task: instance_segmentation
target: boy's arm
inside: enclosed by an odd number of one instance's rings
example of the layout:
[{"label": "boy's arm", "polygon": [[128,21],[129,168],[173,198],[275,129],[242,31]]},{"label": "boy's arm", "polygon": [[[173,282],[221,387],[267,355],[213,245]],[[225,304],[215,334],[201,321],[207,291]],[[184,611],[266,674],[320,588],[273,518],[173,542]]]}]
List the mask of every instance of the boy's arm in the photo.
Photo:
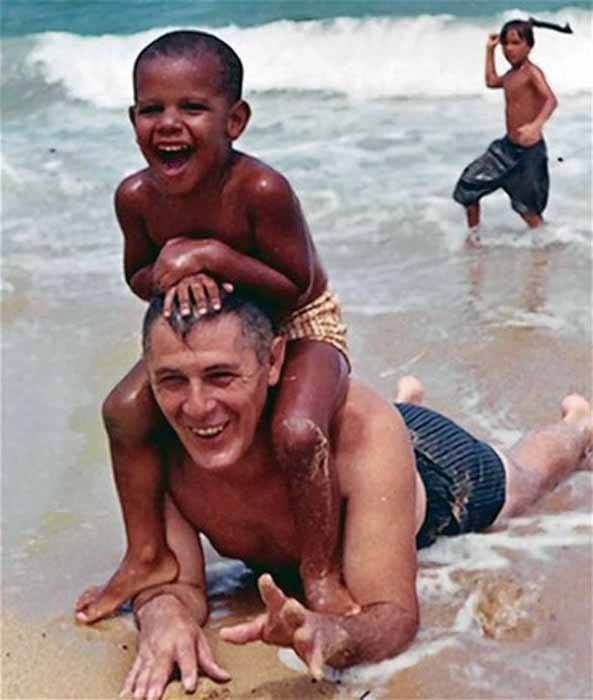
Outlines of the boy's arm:
[{"label": "boy's arm", "polygon": [[532,123],[537,128],[541,131],[543,126],[555,110],[558,105],[558,100],[547,82],[544,73],[537,66],[531,65],[531,77],[534,88],[542,97],[544,101],[542,108],[536,118]]},{"label": "boy's arm", "polygon": [[214,239],[196,241],[188,238],[179,238],[167,243],[160,256],[154,272],[155,280],[162,288],[170,286],[189,274],[204,272],[214,277],[248,289],[256,295],[269,299],[288,310],[297,306],[300,298],[306,295],[312,283],[315,255],[310,235],[299,202],[286,179],[271,169],[263,174],[259,170],[244,186],[244,195],[247,201],[248,215],[255,241],[253,253],[244,254]]},{"label": "boy's arm", "polygon": [[129,178],[121,183],[115,194],[115,210],[124,238],[124,272],[126,281],[134,293],[143,300],[150,300],[154,293],[153,278],[153,264],[158,255],[158,249],[147,233],[145,223],[140,211],[139,201],[140,197],[138,190],[140,184]]},{"label": "boy's arm", "polygon": [[543,99],[542,107],[540,111],[533,121],[523,125],[517,129],[519,145],[526,147],[531,147],[540,141],[543,137],[543,126],[557,107],[558,101],[547,82],[543,73],[540,69],[531,64],[531,83],[534,89]]},{"label": "boy's arm", "polygon": [[[225,630],[223,638],[240,644],[257,639],[283,646],[291,646],[308,665],[313,675],[319,676],[324,662],[338,669],[365,662],[376,662],[398,654],[411,642],[417,632],[419,616],[416,588],[417,559],[415,537],[415,466],[412,448],[403,422],[390,405],[376,397],[361,406],[360,419],[348,445],[354,456],[345,470],[338,466],[341,486],[348,498],[344,540],[343,571],[345,582],[355,601],[361,605],[361,613],[345,617],[319,614],[308,610],[295,600],[286,598],[267,576],[259,583],[268,611],[252,622]],[[374,416],[371,422],[364,414]]]},{"label": "boy's arm", "polygon": [[139,639],[137,656],[125,682],[123,692],[139,697],[161,698],[175,666],[179,667],[183,684],[187,692],[194,692],[197,683],[199,670],[217,681],[227,681],[230,677],[215,661],[201,627],[206,621],[208,613],[203,553],[198,534],[181,515],[168,496],[165,501],[165,515],[168,544],[176,556],[179,564],[179,574],[176,582],[153,587],[140,593],[134,600],[134,612],[139,631]]},{"label": "boy's arm", "polygon": [[487,43],[486,49],[485,72],[485,78],[486,86],[490,88],[503,88],[503,78],[497,74],[495,63],[495,51],[496,47],[499,43],[499,35],[495,33],[496,34],[490,34]]}]

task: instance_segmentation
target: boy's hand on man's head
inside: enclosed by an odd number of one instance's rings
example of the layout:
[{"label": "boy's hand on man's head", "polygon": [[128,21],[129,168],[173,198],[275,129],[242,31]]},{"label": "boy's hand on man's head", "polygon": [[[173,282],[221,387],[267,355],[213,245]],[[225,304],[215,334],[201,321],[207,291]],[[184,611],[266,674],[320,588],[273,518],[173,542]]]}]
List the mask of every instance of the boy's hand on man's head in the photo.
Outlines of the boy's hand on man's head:
[{"label": "boy's hand on man's head", "polygon": [[229,283],[224,283],[219,287],[217,281],[202,272],[185,278],[167,290],[164,301],[164,316],[169,317],[173,311],[176,300],[182,316],[189,316],[193,305],[200,314],[219,311],[222,305],[222,295],[233,293],[233,285]]}]

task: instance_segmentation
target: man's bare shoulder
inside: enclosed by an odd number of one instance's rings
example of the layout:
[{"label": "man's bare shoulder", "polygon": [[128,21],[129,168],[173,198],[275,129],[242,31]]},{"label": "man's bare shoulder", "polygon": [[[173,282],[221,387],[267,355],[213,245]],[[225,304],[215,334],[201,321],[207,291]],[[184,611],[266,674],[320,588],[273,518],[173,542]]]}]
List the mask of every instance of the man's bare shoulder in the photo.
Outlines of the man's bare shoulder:
[{"label": "man's bare shoulder", "polygon": [[[335,445],[337,451],[344,457],[366,450],[368,445],[379,440],[383,442],[386,435],[390,435],[389,439],[395,436],[396,441],[406,439],[407,435],[402,418],[391,402],[382,397],[378,392],[360,380],[352,379],[346,400],[343,406],[337,414],[334,423],[336,440]],[[395,443],[392,448],[397,449]]]},{"label": "man's bare shoulder", "polygon": [[116,207],[120,210],[126,210],[141,214],[148,203],[155,197],[156,189],[148,169],[144,169],[124,178],[117,188],[115,194]]}]

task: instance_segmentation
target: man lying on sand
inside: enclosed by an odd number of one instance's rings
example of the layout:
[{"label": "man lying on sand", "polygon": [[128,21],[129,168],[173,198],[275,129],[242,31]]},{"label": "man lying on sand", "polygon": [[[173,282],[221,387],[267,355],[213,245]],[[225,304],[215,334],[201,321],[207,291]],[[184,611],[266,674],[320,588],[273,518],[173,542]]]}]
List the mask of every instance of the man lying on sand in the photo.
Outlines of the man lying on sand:
[{"label": "man lying on sand", "polygon": [[[251,621],[221,630],[222,639],[242,645],[256,640],[293,649],[317,678],[324,663],[337,669],[396,656],[413,640],[420,623],[416,588],[417,548],[430,544],[440,535],[454,535],[485,528],[522,511],[574,470],[591,467],[590,447],[593,440],[593,418],[590,404],[579,395],[569,395],[562,401],[562,421],[526,435],[505,457],[442,416],[421,406],[423,386],[410,376],[399,383],[396,409],[363,383],[353,381],[345,403],[333,422],[330,440],[338,475],[344,516],[341,534],[343,580],[360,609],[349,616],[321,614],[286,596],[267,573],[258,580],[266,611]],[[285,339],[275,336],[268,318],[252,303],[235,295],[225,298],[221,312],[164,319],[162,298],[153,300],[145,317],[144,354],[156,400],[173,430],[165,449],[169,481],[165,509],[168,540],[181,565],[177,581],[145,590],[133,601],[140,632],[138,654],[123,689],[137,698],[160,698],[176,665],[186,690],[194,690],[200,672],[218,681],[229,680],[229,674],[216,663],[201,628],[208,616],[203,554],[198,534],[203,532],[221,554],[269,571],[299,567],[301,547],[290,506],[287,477],[274,463],[269,424],[274,391],[282,369]]]}]

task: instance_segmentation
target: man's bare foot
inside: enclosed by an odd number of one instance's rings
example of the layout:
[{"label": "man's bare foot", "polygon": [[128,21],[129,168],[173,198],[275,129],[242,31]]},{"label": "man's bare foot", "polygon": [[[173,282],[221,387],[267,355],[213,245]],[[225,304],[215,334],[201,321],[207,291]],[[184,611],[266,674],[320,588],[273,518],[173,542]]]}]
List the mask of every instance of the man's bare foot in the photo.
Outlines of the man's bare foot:
[{"label": "man's bare foot", "polygon": [[75,616],[78,622],[85,624],[91,624],[112,615],[128,600],[142,590],[157,585],[171,582],[176,578],[179,569],[177,561],[172,552],[168,551],[157,559],[151,558],[150,562],[141,561],[137,559],[133,561],[126,556],[115,573],[105,585],[92,587],[83,592],[76,602],[75,609]]},{"label": "man's bare foot", "polygon": [[420,380],[412,375],[407,375],[399,379],[395,401],[402,403],[422,404],[424,400],[425,392],[424,386]]},{"label": "man's bare foot", "polygon": [[331,573],[327,575],[319,578],[303,577],[303,584],[308,605],[313,611],[328,614],[340,615],[344,616],[359,613],[361,608],[352,598],[349,592],[340,580],[340,576],[336,573]]},{"label": "man's bare foot", "polygon": [[570,394],[564,398],[561,404],[562,419],[566,423],[574,427],[580,432],[584,432],[587,436],[587,443],[579,466],[579,470],[593,470],[593,409],[589,401],[579,394]]}]

